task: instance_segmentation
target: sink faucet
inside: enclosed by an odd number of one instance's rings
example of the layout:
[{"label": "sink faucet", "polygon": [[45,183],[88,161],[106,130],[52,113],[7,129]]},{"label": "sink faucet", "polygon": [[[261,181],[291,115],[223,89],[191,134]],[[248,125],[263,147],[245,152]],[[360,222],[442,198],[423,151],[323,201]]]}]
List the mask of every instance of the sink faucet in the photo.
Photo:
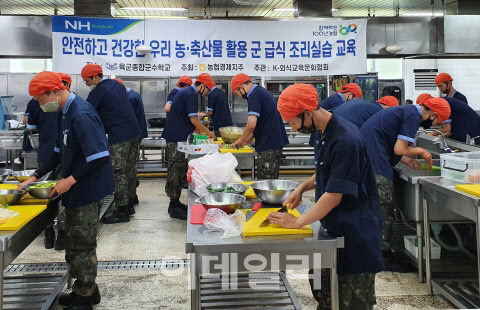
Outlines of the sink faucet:
[{"label": "sink faucet", "polygon": [[428,129],[424,130],[418,131],[415,137],[414,144],[414,146],[417,146],[417,141],[420,134],[430,132],[436,132],[440,134],[441,138],[441,140],[440,141],[438,136],[434,140],[434,144],[438,146],[442,151],[453,153],[453,149],[452,151],[447,144],[446,141],[444,134],[440,131],[436,129]]}]

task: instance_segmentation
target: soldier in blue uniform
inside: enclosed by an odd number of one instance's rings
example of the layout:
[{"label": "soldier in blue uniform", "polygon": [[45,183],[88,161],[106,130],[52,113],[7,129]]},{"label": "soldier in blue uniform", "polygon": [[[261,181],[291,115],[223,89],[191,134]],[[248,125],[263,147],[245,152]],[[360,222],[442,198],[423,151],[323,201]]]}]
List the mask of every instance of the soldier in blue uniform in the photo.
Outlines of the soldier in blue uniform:
[{"label": "soldier in blue uniform", "polygon": [[270,92],[264,88],[251,82],[248,75],[242,73],[233,77],[231,83],[232,90],[236,95],[245,99],[248,101],[248,120],[242,136],[234,143],[234,147],[241,148],[255,137],[255,149],[258,155],[257,164],[257,179],[278,179],[283,147],[289,143],[283,122],[276,108],[277,104],[276,100]]},{"label": "soldier in blue uniform", "polygon": [[[54,151],[57,127],[58,112],[44,112],[37,101],[35,101],[36,104],[31,107],[28,119],[27,129],[31,131],[36,131],[39,135],[39,144],[37,152],[37,164],[40,169],[50,157]],[[46,228],[45,233],[45,238],[44,240],[45,248],[49,249],[55,247],[56,250],[64,250],[65,226],[65,216],[64,212],[60,212],[58,216],[57,226],[58,232],[57,239],[55,239],[55,232],[53,227],[53,223]],[[54,170],[49,179],[51,180],[55,180],[57,176]]]},{"label": "soldier in blue uniform", "polygon": [[112,167],[109,155],[107,139],[101,120],[97,112],[88,102],[68,91],[57,74],[45,71],[36,75],[31,81],[29,87],[30,94],[37,100],[45,112],[55,112],[61,109],[58,115],[58,129],[56,133],[56,142],[52,156],[26,181],[20,184],[19,188],[36,181],[41,177],[61,164],[61,178],[51,192],[51,196],[62,195],[62,202],[65,207],[66,217],[66,249],[65,258],[68,264],[68,271],[71,277],[76,279],[73,285],[73,293],[60,295],[59,304],[65,306],[67,310],[93,310],[93,304],[98,304],[101,298],[98,287],[95,281],[97,273],[96,241],[98,226],[98,217],[101,200],[114,191],[114,184]]},{"label": "soldier in blue uniform", "polygon": [[216,136],[220,136],[219,130],[221,127],[232,126],[233,124],[229,106],[228,103],[228,97],[226,93],[215,85],[208,96],[208,102],[207,115],[213,119],[213,128]]},{"label": "soldier in blue uniform", "polygon": [[[284,120],[288,121],[294,132],[302,128],[313,127],[322,133],[315,142],[315,159],[316,173],[310,179],[299,186],[287,199],[284,203],[294,209],[298,206],[304,192],[315,189],[315,204],[311,210],[297,218],[290,214],[273,212],[268,217],[271,223],[287,228],[299,228],[320,220],[323,228],[331,235],[345,237],[345,247],[339,250],[337,264],[339,289],[340,309],[371,309],[376,302],[375,293],[375,274],[383,270],[383,261],[381,253],[381,216],[379,200],[374,173],[361,134],[356,126],[318,106],[318,95],[314,87],[308,84],[294,84],[282,92],[278,101],[278,109]],[[321,290],[311,282],[312,291],[319,304],[318,309],[327,309],[331,308],[330,279],[329,270],[322,270]]]},{"label": "soldier in blue uniform", "polygon": [[198,75],[194,85],[185,88],[179,91],[173,100],[170,111],[167,115],[166,124],[162,136],[167,141],[167,147],[166,151],[168,166],[168,171],[165,191],[170,199],[168,212],[171,217],[183,220],[187,220],[187,206],[180,202],[182,183],[187,172],[187,161],[184,153],[177,150],[177,143],[187,141],[188,137],[196,130],[201,133],[207,134],[210,138],[215,139],[215,134],[207,129],[200,120],[198,114],[198,95],[206,96],[215,85],[212,77],[206,73]]},{"label": "soldier in blue uniform", "polygon": [[92,88],[86,100],[96,109],[102,120],[105,130],[108,135],[109,148],[113,166],[115,179],[115,204],[117,208],[113,214],[103,217],[102,222],[108,224],[126,222],[130,222],[130,215],[134,215],[133,199],[130,199],[129,185],[129,181],[135,173],[136,163],[136,146],[140,133],[140,127],[123,85],[114,80],[103,77],[103,71],[102,67],[96,64],[88,64],[82,70],[81,74],[87,86]]},{"label": "soldier in blue uniform", "polygon": [[[129,203],[133,206],[139,203],[138,197],[136,191],[136,189],[139,184],[137,177],[137,170],[136,163],[138,159],[140,154],[139,152],[142,139],[146,138],[148,137],[148,133],[143,101],[140,94],[130,88],[126,88],[127,95],[129,100],[131,104],[140,127],[140,134],[139,138],[135,143],[134,147],[135,149],[135,153],[130,155],[135,156],[129,161],[136,164],[133,169],[129,169],[129,177],[128,175],[129,183],[128,187],[129,189]],[[122,80],[117,78],[116,80],[120,82],[123,86],[125,84]]]},{"label": "soldier in blue uniform", "polygon": [[359,128],[363,125],[363,123],[367,120],[373,115],[382,110],[389,107],[398,106],[398,101],[395,97],[391,96],[385,96],[374,102],[363,99],[353,99],[347,103],[349,104],[341,105],[331,111],[337,116],[339,116],[347,120]]},{"label": "soldier in blue uniform", "polygon": [[167,101],[164,110],[166,113],[170,112],[171,105],[176,94],[182,89],[188,86],[191,86],[193,82],[192,81],[190,77],[186,76],[182,76],[177,82],[177,84],[175,88],[171,90],[167,97]]},{"label": "soldier in blue uniform", "polygon": [[[36,102],[36,100],[32,98],[27,104],[27,107],[24,113],[23,124],[27,126],[27,130],[28,128],[28,119],[32,111],[35,107],[39,105],[37,100]],[[22,149],[25,152],[32,150],[33,148],[31,145],[29,137],[29,131],[25,130],[23,134]]]},{"label": "soldier in blue uniform", "polygon": [[370,157],[376,177],[383,215],[382,236],[383,243],[382,248],[387,270],[396,271],[397,266],[394,262],[396,254],[392,253],[392,227],[394,220],[394,213],[395,203],[393,199],[394,195],[394,179],[393,168],[400,160],[413,169],[420,169],[421,163],[409,157],[417,155],[423,157],[428,164],[432,164],[432,155],[425,149],[412,146],[420,126],[427,129],[434,125],[440,124],[449,118],[450,112],[450,107],[444,99],[438,98],[430,98],[418,105],[404,105],[383,110],[375,114],[364,123],[360,131],[365,140],[366,148]]},{"label": "soldier in blue uniform", "polygon": [[461,93],[456,90],[453,86],[453,78],[447,73],[441,73],[436,76],[435,81],[437,87],[440,91],[442,93],[447,97],[454,98],[460,100],[464,102],[468,105],[468,101],[466,97]]},{"label": "soldier in blue uniform", "polygon": [[334,94],[325,99],[321,104],[322,108],[329,111],[341,105],[347,101],[357,98],[358,99],[362,98],[362,90],[357,84],[353,83],[349,83],[344,86]]},{"label": "soldier in blue uniform", "polygon": [[[444,122],[439,130],[443,133],[444,137],[450,137],[457,141],[465,143],[467,140],[467,135],[469,135],[470,139],[474,139],[477,145],[480,141],[480,115],[463,101],[453,98],[445,97],[444,99],[449,103],[451,111],[450,118]],[[426,98],[431,98],[431,94],[420,94]],[[434,136],[438,135],[438,132],[429,133]]]}]

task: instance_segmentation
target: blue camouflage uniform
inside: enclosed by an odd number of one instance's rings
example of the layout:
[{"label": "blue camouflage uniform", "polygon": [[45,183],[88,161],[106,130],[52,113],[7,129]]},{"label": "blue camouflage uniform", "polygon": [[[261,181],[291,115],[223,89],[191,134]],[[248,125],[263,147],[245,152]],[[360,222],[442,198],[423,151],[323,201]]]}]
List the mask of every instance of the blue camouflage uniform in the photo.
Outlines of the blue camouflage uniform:
[{"label": "blue camouflage uniform", "polygon": [[130,200],[131,191],[128,190],[128,186],[131,181],[131,177],[135,174],[136,164],[135,156],[136,152],[135,146],[140,134],[140,127],[131,104],[128,99],[125,87],[116,80],[104,78],[88,95],[87,101],[95,107],[101,119],[106,132],[108,136],[109,148],[113,166],[115,179],[115,205],[120,208],[128,205]]}]

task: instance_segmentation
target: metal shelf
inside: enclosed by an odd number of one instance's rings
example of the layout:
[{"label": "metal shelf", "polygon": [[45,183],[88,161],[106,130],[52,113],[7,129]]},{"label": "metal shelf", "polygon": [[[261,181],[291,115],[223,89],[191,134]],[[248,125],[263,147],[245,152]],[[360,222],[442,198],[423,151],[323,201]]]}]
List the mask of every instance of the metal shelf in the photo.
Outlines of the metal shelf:
[{"label": "metal shelf", "polygon": [[288,281],[283,273],[248,273],[242,274],[228,275],[228,279],[223,279],[220,277],[201,277],[200,282],[200,310],[217,309],[289,309],[291,310],[302,309]]},{"label": "metal shelf", "polygon": [[62,291],[67,281],[67,273],[55,273],[53,274],[42,274],[20,275],[13,275],[4,277],[3,304],[3,309],[31,309],[46,310],[50,308],[58,294]]},{"label": "metal shelf", "polygon": [[432,281],[432,286],[437,290],[452,303],[459,308],[474,309],[480,309],[480,300],[478,286],[478,279],[436,279]]}]

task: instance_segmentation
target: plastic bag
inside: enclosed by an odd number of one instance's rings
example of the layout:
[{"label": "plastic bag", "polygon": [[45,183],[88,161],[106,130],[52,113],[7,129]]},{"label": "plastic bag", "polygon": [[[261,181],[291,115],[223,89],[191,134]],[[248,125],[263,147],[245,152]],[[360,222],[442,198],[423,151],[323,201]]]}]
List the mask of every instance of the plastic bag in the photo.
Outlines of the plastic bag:
[{"label": "plastic bag", "polygon": [[230,153],[222,154],[217,152],[213,152],[201,157],[190,161],[189,164],[189,170],[187,176],[187,180],[189,183],[191,188],[196,194],[200,196],[208,193],[207,185],[220,182],[242,182],[242,180],[235,170],[235,169],[238,164],[237,159]]},{"label": "plastic bag", "polygon": [[233,214],[229,215],[221,209],[215,208],[210,208],[207,212],[204,219],[204,225],[209,232],[216,231],[223,231],[221,238],[228,238],[238,236],[242,234],[243,230],[246,220],[245,214],[240,210],[236,210]]}]

